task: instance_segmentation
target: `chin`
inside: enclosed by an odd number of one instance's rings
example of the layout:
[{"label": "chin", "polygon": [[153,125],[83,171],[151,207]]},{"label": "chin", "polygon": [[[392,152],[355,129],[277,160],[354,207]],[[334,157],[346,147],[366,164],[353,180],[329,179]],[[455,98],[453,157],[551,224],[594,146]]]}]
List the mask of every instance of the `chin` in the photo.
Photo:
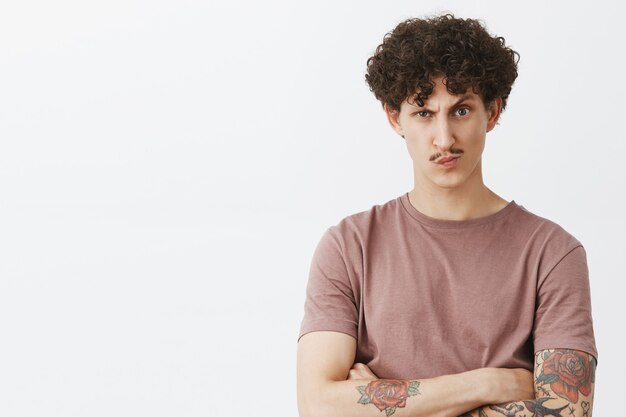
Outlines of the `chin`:
[{"label": "chin", "polygon": [[441,188],[452,189],[458,188],[462,186],[466,182],[466,178],[455,175],[447,175],[449,176],[441,177],[431,178],[431,182],[435,185]]},{"label": "chin", "polygon": [[440,188],[451,190],[456,189],[461,187],[463,183],[459,182],[436,182],[435,184]]}]

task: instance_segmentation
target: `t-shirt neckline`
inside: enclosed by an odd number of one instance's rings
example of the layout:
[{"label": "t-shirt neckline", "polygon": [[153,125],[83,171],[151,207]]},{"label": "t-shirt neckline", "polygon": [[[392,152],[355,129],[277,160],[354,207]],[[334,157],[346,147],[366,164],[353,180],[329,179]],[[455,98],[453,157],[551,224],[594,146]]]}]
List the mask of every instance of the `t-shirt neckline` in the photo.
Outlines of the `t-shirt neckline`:
[{"label": "t-shirt neckline", "polygon": [[506,216],[516,209],[518,206],[515,200],[511,200],[507,205],[498,211],[489,215],[478,218],[463,220],[447,220],[434,218],[426,215],[417,210],[411,203],[409,199],[409,192],[407,192],[398,197],[401,204],[410,216],[421,223],[431,227],[448,228],[463,228],[486,224],[496,221]]}]

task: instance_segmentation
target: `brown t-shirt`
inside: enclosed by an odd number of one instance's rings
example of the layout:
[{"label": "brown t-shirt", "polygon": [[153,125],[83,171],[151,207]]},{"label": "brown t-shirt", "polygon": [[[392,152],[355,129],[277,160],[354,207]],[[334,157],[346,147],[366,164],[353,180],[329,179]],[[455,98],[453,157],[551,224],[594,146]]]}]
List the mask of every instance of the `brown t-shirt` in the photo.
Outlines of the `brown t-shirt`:
[{"label": "brown t-shirt", "polygon": [[410,202],[406,193],[385,203],[346,217],[326,230],[316,248],[312,259],[299,338],[306,333],[323,330],[343,332],[357,339],[356,362],[366,363],[379,378],[426,378],[484,367],[520,367],[533,370],[535,351],[551,348],[569,348],[585,351],[597,357],[592,321],[588,272],[585,250],[579,241],[557,224],[534,214],[512,201],[498,212],[485,217],[461,221],[436,219],[419,212]]}]

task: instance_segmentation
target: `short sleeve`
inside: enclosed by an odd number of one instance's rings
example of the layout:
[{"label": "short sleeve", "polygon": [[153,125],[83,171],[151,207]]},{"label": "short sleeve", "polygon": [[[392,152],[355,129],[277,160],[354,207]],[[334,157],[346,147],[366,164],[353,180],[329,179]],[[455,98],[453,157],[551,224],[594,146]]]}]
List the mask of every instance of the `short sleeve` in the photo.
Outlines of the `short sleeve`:
[{"label": "short sleeve", "polygon": [[298,341],[304,334],[314,331],[335,331],[342,332],[357,338],[358,312],[354,294],[340,241],[341,237],[339,236],[335,227],[331,226],[324,233],[315,249],[311,262],[304,306],[304,316],[302,321]]},{"label": "short sleeve", "polygon": [[581,350],[593,355],[597,361],[597,356],[592,319],[589,278],[586,254],[583,246],[577,246],[562,257],[548,273],[545,278],[538,283],[534,330],[534,352],[546,349],[561,348]]}]

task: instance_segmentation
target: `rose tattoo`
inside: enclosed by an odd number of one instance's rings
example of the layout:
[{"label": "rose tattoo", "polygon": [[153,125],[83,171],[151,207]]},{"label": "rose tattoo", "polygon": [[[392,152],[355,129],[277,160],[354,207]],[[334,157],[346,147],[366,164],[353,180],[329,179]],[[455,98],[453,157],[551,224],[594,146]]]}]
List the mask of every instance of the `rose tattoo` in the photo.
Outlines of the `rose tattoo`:
[{"label": "rose tattoo", "polygon": [[385,379],[372,380],[367,386],[360,386],[356,387],[361,395],[358,403],[363,404],[373,404],[381,411],[385,411],[387,416],[391,415],[395,412],[397,407],[406,407],[406,397],[420,394],[419,389],[420,381],[395,380]]},{"label": "rose tattoo", "polygon": [[578,402],[578,391],[585,395],[589,395],[591,391],[593,368],[592,361],[578,352],[570,350],[557,350],[545,357],[542,371],[537,380],[537,382],[549,384],[554,393],[567,400],[573,403]]}]

